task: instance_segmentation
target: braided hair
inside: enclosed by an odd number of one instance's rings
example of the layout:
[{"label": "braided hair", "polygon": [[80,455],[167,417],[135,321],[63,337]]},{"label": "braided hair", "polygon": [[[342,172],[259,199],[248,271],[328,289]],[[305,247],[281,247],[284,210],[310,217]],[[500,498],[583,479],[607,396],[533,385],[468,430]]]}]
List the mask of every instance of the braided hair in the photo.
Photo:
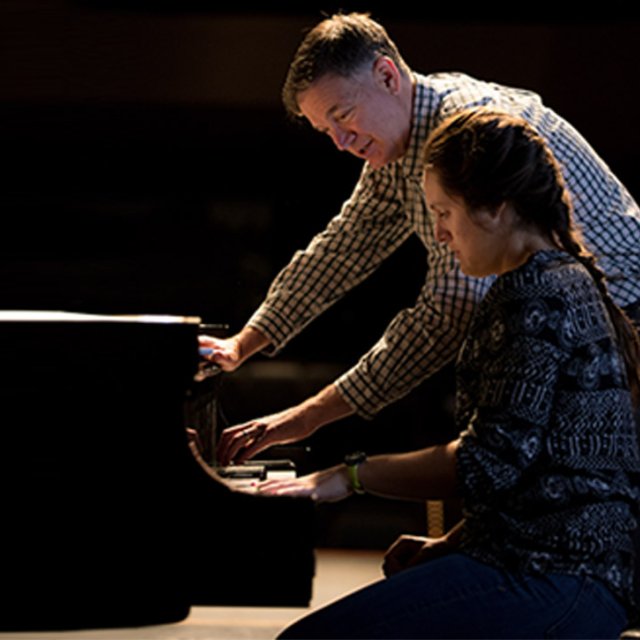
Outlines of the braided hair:
[{"label": "braided hair", "polygon": [[621,308],[615,304],[608,291],[605,274],[598,265],[596,257],[588,250],[574,222],[572,205],[559,164],[545,142],[525,120],[501,112],[484,109],[469,109],[457,113],[444,120],[430,135],[425,148],[425,164],[435,170],[445,191],[462,197],[470,210],[486,208],[494,211],[502,202],[510,202],[522,223],[534,226],[554,244],[571,255],[587,269],[599,290],[614,327],[617,341],[623,355],[633,399],[636,405],[640,403],[640,340],[633,324]]}]

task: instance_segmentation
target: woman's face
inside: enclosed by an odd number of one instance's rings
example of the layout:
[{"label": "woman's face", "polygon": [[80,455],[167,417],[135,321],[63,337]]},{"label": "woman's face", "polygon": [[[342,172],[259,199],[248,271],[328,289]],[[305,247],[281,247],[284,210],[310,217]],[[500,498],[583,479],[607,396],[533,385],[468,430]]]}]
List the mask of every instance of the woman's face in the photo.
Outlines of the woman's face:
[{"label": "woman's face", "polygon": [[437,171],[430,169],[425,173],[424,188],[427,205],[434,218],[436,239],[440,242],[446,243],[455,255],[463,272],[469,276],[481,277],[505,272],[505,260],[508,256],[508,229],[502,224],[500,207],[498,211],[493,212],[486,209],[470,210],[462,197],[446,192],[443,188]]}]

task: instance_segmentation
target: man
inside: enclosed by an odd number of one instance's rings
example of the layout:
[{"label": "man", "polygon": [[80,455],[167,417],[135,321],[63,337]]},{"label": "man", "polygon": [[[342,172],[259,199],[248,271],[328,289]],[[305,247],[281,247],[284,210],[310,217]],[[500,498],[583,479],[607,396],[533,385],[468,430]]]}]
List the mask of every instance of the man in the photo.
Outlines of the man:
[{"label": "man", "polygon": [[401,311],[390,323],[381,339],[347,372],[315,396],[284,411],[224,431],[218,449],[221,464],[245,460],[271,445],[305,438],[324,425],[354,413],[368,418],[405,394],[456,356],[474,307],[488,287],[488,281],[466,277],[459,271],[453,254],[435,240],[433,222],[425,204],[421,186],[424,169],[422,149],[429,132],[448,114],[463,108],[488,106],[525,117],[547,141],[560,161],[587,244],[599,256],[615,301],[623,307],[635,308],[640,300],[640,210],[628,192],[580,135],[569,124],[543,105],[537,94],[479,81],[462,74],[448,73],[423,76],[411,71],[382,26],[363,14],[336,15],[319,23],[304,39],[294,57],[282,93],[288,112],[305,118],[315,129],[330,136],[337,147],[365,160],[363,171],[352,195],[336,218],[278,274],[261,306],[239,333],[225,341],[203,336],[201,345],[224,370],[233,370],[258,351],[275,354],[308,323],[366,277],[414,232],[428,249],[426,282],[414,307]]}]

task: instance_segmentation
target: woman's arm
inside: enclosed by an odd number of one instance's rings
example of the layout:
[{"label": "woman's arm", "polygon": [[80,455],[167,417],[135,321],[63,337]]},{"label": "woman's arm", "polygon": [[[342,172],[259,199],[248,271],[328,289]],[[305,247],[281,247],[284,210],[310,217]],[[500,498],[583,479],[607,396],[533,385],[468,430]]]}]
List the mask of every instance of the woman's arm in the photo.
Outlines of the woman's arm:
[{"label": "woman's arm", "polygon": [[390,498],[414,500],[425,500],[433,498],[455,497],[457,483],[455,454],[458,444],[457,440],[444,445],[439,445],[416,451],[405,453],[380,455],[369,458],[357,468],[361,484],[368,493]]},{"label": "woman's arm", "polygon": [[[459,441],[454,441],[445,445],[439,445],[408,453],[378,455],[370,458],[358,466],[359,479],[366,492],[383,497],[410,500],[424,500],[432,498],[445,498],[455,496],[457,487],[456,464],[456,451]],[[259,491],[269,495],[285,495],[303,497],[310,497],[320,502],[342,500],[353,493],[346,465],[343,464],[296,479],[267,481],[259,485]]]}]

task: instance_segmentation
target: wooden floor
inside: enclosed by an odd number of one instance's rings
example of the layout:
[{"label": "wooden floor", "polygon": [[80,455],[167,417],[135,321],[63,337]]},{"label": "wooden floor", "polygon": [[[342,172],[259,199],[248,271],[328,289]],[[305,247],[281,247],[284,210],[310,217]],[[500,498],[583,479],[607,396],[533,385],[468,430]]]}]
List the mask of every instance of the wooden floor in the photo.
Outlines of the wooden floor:
[{"label": "wooden floor", "polygon": [[223,640],[265,640],[274,638],[279,631],[290,622],[310,611],[350,591],[381,577],[382,551],[321,549],[316,551],[316,573],[313,597],[310,609],[292,608],[194,607],[186,620],[176,624],[151,626],[132,629],[105,629],[63,632],[44,632],[0,633],[0,640]]}]

